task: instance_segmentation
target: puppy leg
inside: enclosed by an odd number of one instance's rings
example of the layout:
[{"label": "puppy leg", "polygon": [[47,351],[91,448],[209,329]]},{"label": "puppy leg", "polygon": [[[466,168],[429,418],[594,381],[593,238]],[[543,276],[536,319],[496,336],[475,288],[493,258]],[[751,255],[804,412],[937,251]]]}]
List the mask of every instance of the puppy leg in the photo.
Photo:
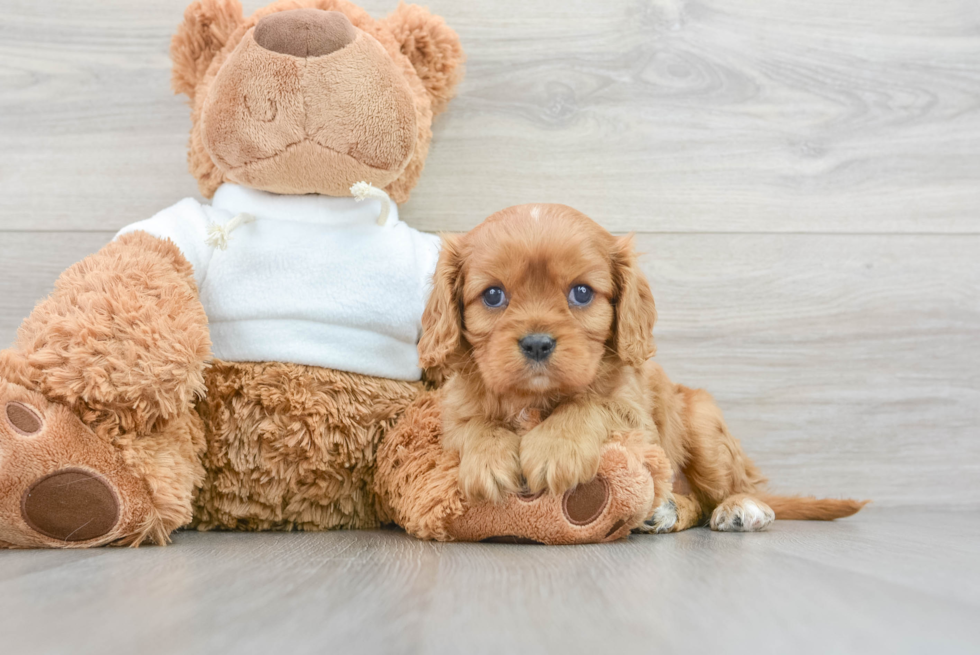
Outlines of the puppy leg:
[{"label": "puppy leg", "polygon": [[[701,510],[707,515],[729,499],[754,494],[765,487],[766,480],[746,454],[737,439],[730,434],[721,411],[707,392],[679,387],[678,394],[682,400],[683,423],[686,429],[683,435],[683,469],[692,491],[702,502]],[[757,501],[756,508],[765,507],[763,503]],[[728,507],[733,510],[737,501]]]},{"label": "puppy leg", "polygon": [[760,500],[747,494],[738,494],[729,497],[716,507],[711,516],[710,524],[711,530],[731,532],[753,532],[765,530],[775,519],[775,513],[769,506]]},{"label": "puppy leg", "polygon": [[658,533],[677,532],[698,526],[701,522],[702,516],[702,508],[696,497],[680,494],[671,494],[655,511],[652,517],[645,522],[643,531]]},{"label": "puppy leg", "polygon": [[521,474],[519,454],[520,437],[511,431],[476,420],[471,420],[457,425],[445,435],[444,445],[460,452],[459,484],[465,498],[471,502],[485,501],[502,502],[507,494],[518,492],[521,488]]},{"label": "puppy leg", "polygon": [[520,447],[520,461],[524,476],[531,492],[536,493],[546,489],[555,494],[560,494],[577,485],[592,480],[598,471],[602,446],[610,433],[604,413],[587,402],[563,404],[546,419],[521,438]]}]

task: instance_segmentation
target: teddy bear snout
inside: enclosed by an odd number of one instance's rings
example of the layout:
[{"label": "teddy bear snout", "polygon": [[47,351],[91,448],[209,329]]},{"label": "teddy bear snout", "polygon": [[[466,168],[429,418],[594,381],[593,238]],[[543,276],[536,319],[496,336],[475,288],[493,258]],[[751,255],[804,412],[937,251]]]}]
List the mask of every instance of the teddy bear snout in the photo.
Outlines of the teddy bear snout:
[{"label": "teddy bear snout", "polygon": [[339,12],[307,8],[276,12],[263,18],[255,26],[254,37],[256,43],[266,50],[302,58],[324,56],[342,49],[355,40],[357,31],[345,15]]}]

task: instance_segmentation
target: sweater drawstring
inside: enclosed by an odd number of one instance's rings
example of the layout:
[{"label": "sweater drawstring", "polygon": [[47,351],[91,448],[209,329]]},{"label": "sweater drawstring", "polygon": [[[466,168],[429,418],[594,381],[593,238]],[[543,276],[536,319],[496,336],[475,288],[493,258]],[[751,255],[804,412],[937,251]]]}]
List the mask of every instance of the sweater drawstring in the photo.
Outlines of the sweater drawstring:
[{"label": "sweater drawstring", "polygon": [[391,205],[391,199],[385,191],[376,187],[365,181],[360,181],[351,186],[350,190],[357,203],[367,199],[376,199],[381,201],[381,209],[380,214],[377,220],[377,224],[383,226],[387,223]]},{"label": "sweater drawstring", "polygon": [[256,220],[254,215],[246,213],[239,213],[225,224],[221,225],[213,223],[208,226],[208,235],[206,241],[208,245],[215,247],[223,251],[227,249],[233,231],[242,225],[253,222]]},{"label": "sweater drawstring", "polygon": [[[247,213],[239,213],[226,223],[221,225],[213,223],[208,226],[207,244],[221,250],[226,250],[231,239],[232,232],[242,225],[254,222],[256,220],[254,215]],[[363,181],[353,184],[350,190],[356,201],[360,202],[367,199],[376,199],[381,201],[381,209],[377,224],[382,226],[386,224],[390,213],[391,200],[387,193],[381,189],[375,187],[369,183]]]}]

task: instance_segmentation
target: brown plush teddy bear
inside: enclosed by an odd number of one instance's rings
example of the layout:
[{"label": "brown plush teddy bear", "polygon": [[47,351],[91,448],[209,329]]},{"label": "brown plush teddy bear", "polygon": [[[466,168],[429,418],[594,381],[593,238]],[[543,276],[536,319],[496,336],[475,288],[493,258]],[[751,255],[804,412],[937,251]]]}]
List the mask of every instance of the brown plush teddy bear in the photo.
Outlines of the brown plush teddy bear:
[{"label": "brown plush teddy bear", "polygon": [[[564,544],[619,538],[648,517],[671,475],[662,453],[622,436],[605,453],[599,479],[561,497],[513,498],[505,505],[465,506],[455,485],[453,457],[439,448],[438,394],[423,393],[416,347],[422,310],[440,242],[400,222],[395,203],[405,201],[421,173],[430,143],[432,117],[445,109],[463,72],[459,39],[442,19],[417,6],[404,4],[380,22],[345,0],[280,0],[245,18],[237,0],[199,0],[189,7],[172,44],[174,89],[189,96],[194,111],[188,163],[210,205],[188,199],[124,230],[104,249],[67,270],[23,324],[14,347],[0,353],[0,547],[84,547],[111,544],[165,543],[179,526],[238,530],[368,528],[394,520],[423,538],[474,540],[498,537]],[[398,432],[391,430],[411,406]]]}]

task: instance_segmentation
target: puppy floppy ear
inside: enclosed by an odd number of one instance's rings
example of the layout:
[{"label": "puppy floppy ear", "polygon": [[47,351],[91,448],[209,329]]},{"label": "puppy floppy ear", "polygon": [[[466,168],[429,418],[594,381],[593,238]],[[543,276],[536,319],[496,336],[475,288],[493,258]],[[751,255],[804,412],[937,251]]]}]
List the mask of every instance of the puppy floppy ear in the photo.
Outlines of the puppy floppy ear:
[{"label": "puppy floppy ear", "polygon": [[193,100],[196,88],[204,76],[213,58],[227,43],[231,35],[243,21],[242,7],[239,0],[197,0],[185,9],[183,23],[179,26],[171,41],[170,52],[173,63],[171,86],[176,93],[183,93]]},{"label": "puppy floppy ear", "polygon": [[419,344],[419,362],[421,367],[426,369],[435,368],[441,369],[446,367],[451,357],[462,348],[462,317],[460,309],[462,280],[461,275],[461,237],[446,235],[442,235],[443,243],[433,280],[433,287],[422,317],[422,334]]},{"label": "puppy floppy ear", "polygon": [[433,15],[424,7],[402,3],[382,22],[401,45],[401,52],[409,59],[423,83],[432,101],[432,109],[434,116],[442,111],[455,94],[456,87],[463,77],[463,63],[465,58],[458,35],[445,22],[441,17]]},{"label": "puppy floppy ear", "polygon": [[630,366],[639,367],[654,354],[656,350],[652,333],[657,314],[653,296],[648,282],[638,265],[633,236],[631,235],[617,239],[613,252],[613,267],[617,293],[614,339],[617,353],[621,360]]}]

